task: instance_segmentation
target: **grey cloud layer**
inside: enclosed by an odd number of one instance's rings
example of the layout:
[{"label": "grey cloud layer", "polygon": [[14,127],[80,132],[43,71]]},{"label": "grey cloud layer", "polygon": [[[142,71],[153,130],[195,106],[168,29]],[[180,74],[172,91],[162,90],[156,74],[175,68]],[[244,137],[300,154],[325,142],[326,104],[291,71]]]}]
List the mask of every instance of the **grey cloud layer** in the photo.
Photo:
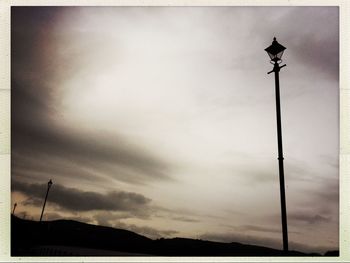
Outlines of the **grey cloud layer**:
[{"label": "grey cloud layer", "polygon": [[[167,178],[166,170],[166,163],[158,159],[151,154],[133,145],[123,138],[115,135],[110,136],[102,131],[97,130],[92,133],[80,133],[55,124],[52,119],[50,106],[52,102],[50,96],[45,96],[45,93],[34,94],[39,88],[46,89],[39,83],[22,83],[21,85],[16,81],[12,81],[12,116],[12,151],[13,155],[12,162],[12,167],[14,172],[23,165],[23,161],[19,156],[33,157],[32,162],[27,164],[26,169],[35,169],[39,159],[62,159],[55,165],[45,171],[50,174],[54,168],[58,172],[70,162],[110,174],[117,178],[124,181],[131,181],[143,183],[142,178],[147,179],[163,179]],[[131,172],[126,176],[120,171],[124,169],[117,170],[117,165]],[[78,171],[77,174],[81,174],[77,166],[71,171]]]},{"label": "grey cloud layer", "polygon": [[306,222],[309,224],[313,224],[326,223],[330,221],[330,219],[318,214],[317,215],[301,214],[303,213],[293,214],[290,213],[288,216],[288,220],[289,219],[292,221],[299,221]]},{"label": "grey cloud layer", "polygon": [[[137,183],[144,183],[148,180],[168,178],[167,171],[167,165],[164,161],[148,152],[135,146],[124,138],[116,135],[110,136],[97,127],[90,133],[82,133],[64,125],[57,124],[52,116],[61,115],[55,107],[55,101],[60,100],[59,88],[66,74],[74,74],[63,68],[57,61],[48,59],[55,51],[55,46],[59,45],[50,33],[50,29],[54,28],[54,24],[60,16],[62,10],[54,8],[46,8],[15,8],[16,12],[12,12],[12,50],[11,103],[12,111],[11,118],[12,132],[11,136],[12,148],[12,168],[14,174],[21,174],[20,167],[35,172],[45,172],[49,174],[56,170],[56,174],[67,174],[69,169],[60,169],[69,166],[76,177],[86,178],[79,166],[92,169],[97,173],[103,173],[111,176],[115,179]],[[51,161],[52,166],[37,171],[38,159]],[[24,166],[21,156],[25,156],[27,161]],[[34,157],[29,161],[30,157]]]},{"label": "grey cloud layer", "polygon": [[[97,172],[108,174],[112,177],[124,181],[131,181],[137,183],[144,183],[148,180],[161,179],[168,179],[166,164],[162,161],[145,152],[127,144],[126,141],[115,136],[108,138],[96,134],[96,136],[76,133],[67,133],[59,127],[52,127],[45,129],[32,129],[29,126],[19,125],[14,127],[12,139],[13,154],[12,166],[15,173],[23,164],[26,158],[27,169],[31,169],[38,171],[37,167],[41,167],[41,171],[50,174],[55,171],[66,174],[70,171],[64,168],[68,165],[72,168],[70,172],[76,176],[85,177],[84,172],[81,172],[82,167],[87,168],[91,168]],[[49,167],[44,163],[40,164],[41,160],[49,159],[49,162],[55,162],[54,166]],[[19,112],[14,112],[14,115],[19,114]]]},{"label": "grey cloud layer", "polygon": [[[75,211],[105,210],[116,211],[122,211],[137,212],[137,210],[146,210],[151,200],[139,194],[135,193],[119,191],[115,191],[104,194],[93,192],[82,191],[78,189],[64,187],[55,183],[50,191],[50,202],[54,203],[64,209]],[[30,184],[18,182],[14,182],[12,186],[12,190],[21,192],[32,198],[29,201],[37,205],[42,203],[47,187],[45,184]]]},{"label": "grey cloud layer", "polygon": [[[309,8],[296,8],[295,11],[301,13],[301,18],[294,21],[293,28],[289,31],[295,35],[291,39],[291,44],[292,54],[298,57],[302,63],[307,65],[312,68],[316,68],[321,71],[330,76],[335,80],[339,80],[339,20],[333,19],[339,16],[339,8],[335,7],[327,9],[321,7],[315,8],[307,7]],[[314,24],[321,20],[324,20],[323,27],[319,29],[323,32],[314,33]],[[286,19],[292,19],[295,13],[291,12]],[[296,34],[301,28],[303,33],[304,34]]]}]

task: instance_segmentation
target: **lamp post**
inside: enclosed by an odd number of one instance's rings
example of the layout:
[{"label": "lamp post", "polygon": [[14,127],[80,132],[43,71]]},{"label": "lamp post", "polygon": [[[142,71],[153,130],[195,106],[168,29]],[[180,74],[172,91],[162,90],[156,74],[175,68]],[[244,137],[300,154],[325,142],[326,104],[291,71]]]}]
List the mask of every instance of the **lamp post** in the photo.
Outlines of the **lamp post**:
[{"label": "lamp post", "polygon": [[16,207],[17,207],[17,203],[15,203],[13,208],[12,215],[14,215]]},{"label": "lamp post", "polygon": [[277,42],[276,38],[274,37],[272,44],[264,50],[269,54],[271,61],[270,63],[274,65],[272,70],[267,74],[274,72],[275,74],[275,86],[276,106],[277,128],[278,150],[279,175],[280,187],[281,211],[282,228],[283,244],[283,248],[284,252],[288,252],[288,240],[287,219],[286,208],[285,187],[284,174],[283,159],[284,161],[283,155],[282,138],[281,119],[280,102],[279,79],[279,70],[287,65],[280,66],[281,60],[283,53],[286,48]]},{"label": "lamp post", "polygon": [[42,219],[46,203],[48,195],[50,188],[52,185],[53,184],[51,178],[49,182],[48,181],[48,186],[44,202],[40,218],[40,223],[42,220]]}]

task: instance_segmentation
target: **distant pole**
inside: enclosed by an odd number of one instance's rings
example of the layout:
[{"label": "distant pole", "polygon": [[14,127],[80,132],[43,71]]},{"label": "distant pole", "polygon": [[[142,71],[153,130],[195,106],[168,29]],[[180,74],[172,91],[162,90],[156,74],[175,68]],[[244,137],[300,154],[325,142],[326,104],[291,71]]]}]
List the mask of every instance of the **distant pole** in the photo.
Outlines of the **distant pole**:
[{"label": "distant pole", "polygon": [[16,207],[17,207],[17,203],[15,203],[13,208],[12,215],[14,215]]},{"label": "distant pole", "polygon": [[272,45],[265,49],[270,57],[271,58],[271,62],[274,66],[272,71],[268,72],[268,74],[275,72],[275,88],[276,106],[277,128],[278,150],[279,175],[280,189],[281,211],[282,230],[283,244],[283,249],[286,254],[288,251],[288,236],[287,223],[286,202],[285,191],[284,168],[283,164],[284,156],[283,158],[282,135],[281,121],[280,98],[279,75],[280,69],[287,65],[280,66],[282,54],[286,48],[277,42],[275,37],[272,43]]},{"label": "distant pole", "polygon": [[40,218],[40,223],[42,220],[42,219],[46,203],[49,191],[52,184],[53,184],[51,178],[50,181],[49,180],[46,194],[42,210]]}]

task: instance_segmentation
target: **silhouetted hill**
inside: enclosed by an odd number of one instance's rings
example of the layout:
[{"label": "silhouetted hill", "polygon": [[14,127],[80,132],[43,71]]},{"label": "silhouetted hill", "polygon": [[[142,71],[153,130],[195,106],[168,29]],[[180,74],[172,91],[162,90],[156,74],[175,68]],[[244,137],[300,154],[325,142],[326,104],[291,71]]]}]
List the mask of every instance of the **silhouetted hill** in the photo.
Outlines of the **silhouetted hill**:
[{"label": "silhouetted hill", "polygon": [[150,250],[152,244],[152,240],[146,237],[142,236],[130,231],[108,227],[92,225],[71,220],[61,220],[40,222],[25,220],[12,216],[11,234],[12,242],[12,253],[15,254],[24,247],[26,249],[35,246],[64,246],[81,247],[99,249],[124,251],[137,253],[138,252],[143,253]]},{"label": "silhouetted hill", "polygon": [[[112,255],[121,256],[149,255],[164,256],[286,256],[283,251],[275,249],[259,246],[248,245],[237,243],[225,243],[183,238],[161,239],[153,240],[130,231],[108,227],[93,225],[70,220],[61,220],[40,222],[25,220],[12,216],[11,225],[11,252],[12,256],[60,255],[65,256],[69,255],[74,256]],[[318,254],[307,254],[295,251],[290,251],[287,256],[321,256]]]},{"label": "silhouetted hill", "polygon": [[[159,239],[154,241],[155,246],[154,247],[157,255],[168,256],[178,256],[181,250],[181,256],[249,256],[285,256],[285,254],[280,250],[265,247],[252,245],[248,245],[234,242],[230,243],[215,242],[211,241],[202,240],[198,240],[183,238],[175,238],[171,239]],[[307,254],[295,251],[290,251],[288,256],[308,256]]]}]

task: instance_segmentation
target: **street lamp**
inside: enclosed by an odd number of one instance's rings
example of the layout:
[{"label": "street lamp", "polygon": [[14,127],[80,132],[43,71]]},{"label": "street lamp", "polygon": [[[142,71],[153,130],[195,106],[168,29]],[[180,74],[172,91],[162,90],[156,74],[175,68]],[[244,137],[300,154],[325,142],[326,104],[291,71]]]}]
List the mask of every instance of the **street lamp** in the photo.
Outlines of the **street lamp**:
[{"label": "street lamp", "polygon": [[13,208],[12,215],[14,215],[16,207],[17,207],[17,203],[15,203]]},{"label": "street lamp", "polygon": [[268,53],[271,60],[270,63],[274,65],[273,70],[267,73],[269,74],[273,72],[275,73],[275,86],[276,104],[277,126],[278,150],[279,174],[280,188],[281,210],[282,229],[283,243],[283,248],[284,252],[288,252],[288,238],[287,221],[286,206],[285,189],[284,174],[283,159],[284,161],[283,155],[282,140],[281,119],[280,102],[279,79],[279,70],[287,65],[280,66],[281,60],[283,53],[286,48],[277,42],[276,38],[274,37],[272,44],[264,50]]},{"label": "street lamp", "polygon": [[42,220],[42,219],[46,203],[48,195],[50,188],[52,185],[53,184],[51,178],[49,182],[48,181],[48,186],[44,202],[40,218],[40,223]]}]

